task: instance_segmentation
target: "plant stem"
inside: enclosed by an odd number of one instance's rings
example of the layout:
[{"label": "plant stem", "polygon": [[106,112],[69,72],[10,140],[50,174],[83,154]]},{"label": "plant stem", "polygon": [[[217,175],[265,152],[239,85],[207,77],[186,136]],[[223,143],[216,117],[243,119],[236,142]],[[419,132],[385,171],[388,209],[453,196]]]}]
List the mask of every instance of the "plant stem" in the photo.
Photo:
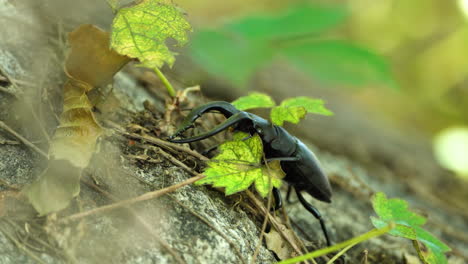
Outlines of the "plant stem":
[{"label": "plant stem", "polygon": [[165,87],[166,87],[168,92],[171,97],[175,97],[176,95],[175,89],[173,87],[164,75],[158,68],[154,68],[154,70],[163,83]]},{"label": "plant stem", "polygon": [[413,245],[415,249],[417,252],[418,256],[422,263],[423,262],[425,264],[429,264],[423,254],[420,246],[418,241],[416,240],[412,240]]},{"label": "plant stem", "polygon": [[381,235],[386,233],[395,227],[394,223],[390,223],[389,225],[380,229],[373,229],[366,233],[348,240],[332,246],[314,251],[304,255],[289,259],[279,262],[279,264],[290,264],[299,262],[304,261],[308,259],[315,258],[347,247],[351,245],[360,243],[364,241]]},{"label": "plant stem", "polygon": [[333,264],[339,257],[345,253],[350,249],[356,245],[358,243],[354,243],[346,247],[339,252],[325,264]]}]

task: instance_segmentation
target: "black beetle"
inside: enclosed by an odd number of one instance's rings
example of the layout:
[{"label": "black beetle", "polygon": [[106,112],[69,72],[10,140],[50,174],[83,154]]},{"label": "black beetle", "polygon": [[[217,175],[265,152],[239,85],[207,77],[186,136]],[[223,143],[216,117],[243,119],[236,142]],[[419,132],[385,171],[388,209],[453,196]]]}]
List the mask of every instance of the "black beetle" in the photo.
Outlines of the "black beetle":
[{"label": "black beetle", "polygon": [[[282,127],[275,125],[264,119],[256,115],[236,109],[232,104],[222,101],[214,101],[193,109],[185,119],[178,130],[173,135],[169,137],[169,141],[176,143],[188,143],[208,138],[232,126],[236,130],[248,133],[251,135],[258,134],[263,142],[265,156],[267,161],[278,160],[281,162],[281,167],[286,174],[284,180],[295,189],[298,198],[302,205],[319,220],[328,245],[330,245],[328,234],[324,221],[319,211],[304,199],[300,191],[305,191],[315,198],[325,202],[330,203],[332,194],[330,183],[323,171],[318,160],[310,149],[298,139],[290,134]],[[208,132],[207,132],[188,138],[174,139],[188,129],[194,127],[194,122],[203,114],[212,111],[219,111],[228,119]],[[277,189],[274,189],[274,195],[276,203],[276,209],[282,206],[281,198]],[[290,192],[289,188],[288,197]]]}]

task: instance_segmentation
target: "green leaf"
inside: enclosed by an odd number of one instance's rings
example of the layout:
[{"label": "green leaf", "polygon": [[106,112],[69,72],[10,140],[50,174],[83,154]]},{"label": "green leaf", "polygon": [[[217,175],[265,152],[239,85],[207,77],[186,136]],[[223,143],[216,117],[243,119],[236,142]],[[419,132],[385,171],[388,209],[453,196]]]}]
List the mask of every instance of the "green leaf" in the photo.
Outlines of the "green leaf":
[{"label": "green leaf", "polygon": [[275,42],[300,36],[318,33],[328,29],[343,21],[346,11],[342,8],[328,8],[309,5],[299,5],[282,14],[255,15],[227,25],[217,30],[201,30],[192,37],[191,52],[195,61],[210,73],[221,77],[235,85],[245,87],[255,72],[268,63],[272,61],[277,53],[278,46]]},{"label": "green leaf", "polygon": [[430,249],[429,249],[427,253],[424,256],[425,259],[427,263],[434,264],[447,264],[448,262],[446,257],[445,254],[439,251],[434,251]]},{"label": "green leaf", "polygon": [[287,121],[296,124],[303,118],[304,118],[307,113],[307,110],[303,107],[296,107],[298,106],[289,107],[277,106],[272,109],[270,115],[271,121],[276,125],[283,125],[284,121]]},{"label": "green leaf", "polygon": [[[444,253],[452,250],[448,246],[439,240],[431,234],[425,230],[419,227],[415,228],[418,238],[418,240],[425,244],[426,250],[422,251],[422,256],[427,263],[436,264],[446,264],[447,260]],[[415,246],[417,251],[419,247]]]},{"label": "green leaf", "polygon": [[166,44],[167,39],[174,39],[180,47],[188,41],[187,31],[191,31],[191,27],[177,7],[174,6],[170,0],[142,0],[139,4],[129,7],[120,9],[114,19],[112,27],[111,47],[121,54],[134,58],[138,58],[143,66],[150,68],[161,68],[165,62],[171,67],[175,60],[175,53],[171,52]]},{"label": "green leaf", "polygon": [[390,232],[393,235],[405,237],[411,239],[416,239],[416,233],[414,230],[409,234],[407,234],[407,227],[414,228],[414,227],[423,225],[426,221],[426,219],[419,215],[408,210],[408,205],[406,201],[398,199],[387,199],[384,193],[380,192],[374,196],[373,201],[373,206],[375,211],[380,218],[382,220],[388,223],[391,222],[395,222],[397,227]]},{"label": "green leaf", "polygon": [[257,41],[264,41],[279,40],[291,38],[320,33],[330,29],[343,22],[347,15],[347,9],[338,6],[334,7],[315,6],[303,4],[291,8],[282,14],[257,14],[226,26],[230,30],[238,33],[249,39]]},{"label": "green leaf", "polygon": [[[389,233],[395,236],[405,237],[406,238],[414,240],[417,239],[416,231],[411,227],[409,227],[405,225],[400,224],[396,224],[395,228],[392,229]],[[383,220],[379,218],[371,217],[371,220],[374,226],[380,228],[387,226],[389,222]]]},{"label": "green leaf", "polygon": [[303,107],[306,109],[307,113],[319,114],[329,116],[334,114],[324,106],[324,101],[320,99],[316,99],[308,97],[302,96],[299,97],[289,98],[284,100],[281,104],[281,106],[286,107]]},{"label": "green leaf", "polygon": [[325,115],[332,115],[333,113],[324,106],[324,101],[319,99],[315,99],[307,97],[294,97],[282,101],[281,105],[273,108],[270,114],[271,119],[274,124],[279,125],[283,125],[284,121],[287,121],[296,124],[303,118],[304,118],[307,113],[311,113]]},{"label": "green leaf", "polygon": [[390,68],[385,59],[380,56],[375,54],[368,50],[343,41],[317,41],[315,42],[310,42],[294,43],[283,48],[281,52],[284,56],[300,70],[309,74],[312,78],[326,83],[337,84],[364,85],[382,83],[392,87],[397,87],[392,77]]},{"label": "green leaf", "polygon": [[254,92],[248,94],[250,95],[241,97],[231,103],[236,107],[236,108],[240,110],[244,110],[256,108],[267,108],[275,106],[275,102],[273,100],[269,95],[261,93]]},{"label": "green leaf", "polygon": [[446,252],[451,251],[450,247],[432,235],[432,234],[425,230],[419,227],[415,227],[415,229],[417,234],[418,240],[422,242],[429,248],[435,251]]},{"label": "green leaf", "polygon": [[196,182],[196,184],[211,184],[216,187],[224,187],[226,195],[230,195],[247,189],[251,185],[255,182],[255,188],[262,197],[266,197],[271,189],[281,185],[281,180],[285,175],[280,166],[279,161],[267,163],[269,165],[262,165],[263,150],[262,141],[258,135],[245,139],[249,136],[247,133],[237,132],[234,136],[232,141],[228,141],[220,145],[220,153],[208,162],[208,167],[204,173],[206,177]]},{"label": "green leaf", "polygon": [[391,222],[395,222],[396,227],[389,232],[392,235],[403,237],[413,240],[417,240],[425,244],[429,251],[424,257],[427,262],[433,264],[438,264],[447,263],[444,253],[450,251],[449,247],[424,229],[421,226],[425,224],[426,220],[425,218],[409,210],[407,202],[399,199],[388,199],[384,193],[380,192],[374,196],[372,201],[373,207],[379,218],[371,217],[371,220],[375,227],[379,228],[386,225]]},{"label": "green leaf", "polygon": [[258,43],[250,41],[240,34],[235,33],[224,30],[218,31],[199,31],[193,36],[190,47],[192,55],[195,61],[203,67],[210,73],[221,77],[235,85],[245,87],[248,82],[255,72],[271,60],[273,55],[273,49],[263,46],[263,43]]}]

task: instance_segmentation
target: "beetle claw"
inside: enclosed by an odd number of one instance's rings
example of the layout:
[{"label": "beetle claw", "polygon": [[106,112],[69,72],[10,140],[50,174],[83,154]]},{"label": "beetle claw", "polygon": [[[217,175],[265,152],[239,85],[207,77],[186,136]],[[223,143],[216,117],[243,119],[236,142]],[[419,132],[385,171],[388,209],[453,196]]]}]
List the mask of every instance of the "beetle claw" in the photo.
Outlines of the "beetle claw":
[{"label": "beetle claw", "polygon": [[[179,136],[187,130],[194,127],[194,122],[199,118],[205,113],[212,111],[218,111],[222,113],[228,119],[234,115],[238,114],[243,111],[237,109],[231,104],[227,102],[221,101],[215,101],[210,103],[200,106],[192,110],[183,121],[181,126],[173,135],[169,136],[169,141],[175,142],[174,138]],[[217,129],[211,131],[214,133],[210,135],[213,135],[221,131],[214,132]],[[198,136],[194,138],[199,138]]]}]

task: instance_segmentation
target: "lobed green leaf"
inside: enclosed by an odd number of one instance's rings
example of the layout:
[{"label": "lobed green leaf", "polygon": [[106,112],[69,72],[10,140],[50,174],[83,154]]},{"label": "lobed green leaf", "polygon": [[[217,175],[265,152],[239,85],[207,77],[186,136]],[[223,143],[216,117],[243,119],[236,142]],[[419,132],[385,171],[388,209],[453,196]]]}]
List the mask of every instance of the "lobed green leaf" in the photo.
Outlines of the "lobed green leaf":
[{"label": "lobed green leaf", "polygon": [[439,264],[448,263],[444,253],[451,250],[448,246],[421,227],[426,222],[425,218],[409,210],[407,202],[399,199],[388,199],[384,193],[380,192],[372,198],[373,207],[379,218],[371,217],[372,224],[378,228],[386,225],[391,222],[396,222],[396,227],[388,232],[393,235],[403,237],[413,240],[417,240],[425,244],[429,250],[424,256],[426,263]]},{"label": "lobed green leaf", "polygon": [[307,113],[311,113],[325,115],[329,116],[334,114],[324,106],[325,102],[323,100],[319,99],[309,98],[311,97],[299,96],[301,97],[296,97],[285,99],[281,104],[281,106],[288,107],[303,107],[306,109]]},{"label": "lobed green leaf", "polygon": [[113,21],[111,40],[111,47],[121,54],[126,55],[130,57],[139,59],[142,65],[149,68],[161,68],[165,62],[171,67],[175,60],[175,53],[170,51],[166,43],[167,39],[174,39],[180,47],[188,41],[187,31],[191,31],[191,27],[177,7],[169,0],[143,0],[134,6],[119,9]]},{"label": "lobed green leaf", "polygon": [[422,242],[429,248],[435,251],[442,252],[447,252],[451,250],[451,248],[427,231],[419,227],[415,227],[415,228],[417,234],[418,240]]},{"label": "lobed green leaf", "polygon": [[304,108],[306,107],[298,106],[287,107],[281,106],[277,106],[272,109],[270,115],[271,120],[273,124],[282,126],[281,125],[286,121],[296,124],[303,118],[304,118],[308,111]]},{"label": "lobed green leaf", "polygon": [[272,162],[267,165],[262,165],[263,150],[262,141],[258,135],[248,138],[250,136],[247,133],[237,132],[234,136],[232,141],[228,141],[220,145],[220,153],[208,162],[208,167],[204,173],[206,177],[196,182],[196,184],[211,184],[216,187],[224,187],[226,196],[248,189],[253,183],[258,192],[262,197],[266,197],[270,190],[274,187],[280,187],[282,177],[284,177],[284,173],[281,169],[279,162]]},{"label": "lobed green leaf", "polygon": [[282,101],[281,105],[273,108],[270,114],[271,120],[274,124],[278,125],[282,125],[286,121],[296,124],[308,113],[320,114],[325,115],[332,115],[333,113],[324,106],[324,102],[323,100],[306,97],[299,97],[289,98]]},{"label": "lobed green leaf", "polygon": [[232,103],[237,109],[241,110],[245,110],[257,108],[267,108],[275,106],[275,102],[273,100],[269,95],[261,93],[255,92],[251,93],[249,93],[249,95],[241,97],[232,102]]}]

